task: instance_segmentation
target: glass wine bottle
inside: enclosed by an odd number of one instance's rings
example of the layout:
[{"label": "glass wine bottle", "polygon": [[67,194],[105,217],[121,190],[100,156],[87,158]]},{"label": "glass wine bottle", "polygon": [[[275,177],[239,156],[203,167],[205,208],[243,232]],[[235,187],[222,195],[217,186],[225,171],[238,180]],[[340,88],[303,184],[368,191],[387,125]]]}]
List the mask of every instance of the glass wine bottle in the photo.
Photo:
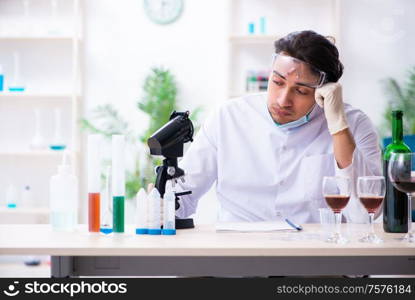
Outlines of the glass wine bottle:
[{"label": "glass wine bottle", "polygon": [[388,173],[388,163],[392,152],[393,153],[410,153],[411,149],[403,142],[403,123],[402,119],[403,115],[402,111],[398,110],[392,112],[392,143],[385,148],[383,156],[383,169],[386,182],[386,190],[385,199],[383,205],[383,226],[385,232],[398,233],[404,233],[408,231],[408,202],[406,194],[396,189],[389,180]]}]

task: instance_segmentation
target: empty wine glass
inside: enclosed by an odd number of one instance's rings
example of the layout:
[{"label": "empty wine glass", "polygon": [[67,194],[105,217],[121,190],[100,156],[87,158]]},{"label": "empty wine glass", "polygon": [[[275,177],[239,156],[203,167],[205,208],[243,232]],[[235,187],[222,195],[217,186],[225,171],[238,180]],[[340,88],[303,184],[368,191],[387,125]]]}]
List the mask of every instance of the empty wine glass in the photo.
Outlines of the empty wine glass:
[{"label": "empty wine glass", "polygon": [[342,236],[340,232],[341,218],[341,212],[343,208],[345,208],[350,198],[351,190],[350,178],[344,177],[335,176],[333,177],[323,177],[323,192],[327,205],[331,208],[335,215],[335,230],[332,236],[331,236],[325,241],[327,242],[339,244],[343,244],[349,242],[346,238]]},{"label": "empty wine glass", "polygon": [[388,171],[388,175],[390,180],[394,187],[400,191],[407,193],[408,199],[408,232],[403,239],[411,243],[415,243],[415,234],[412,228],[412,218],[411,199],[411,195],[415,190],[415,153],[392,153],[389,162]]},{"label": "empty wine glass", "polygon": [[369,243],[380,243],[384,241],[375,234],[373,225],[374,215],[379,208],[385,196],[386,188],[385,178],[382,176],[364,176],[358,177],[357,186],[357,194],[360,200],[360,201],[367,211],[369,215],[369,232],[362,238],[358,241]]}]

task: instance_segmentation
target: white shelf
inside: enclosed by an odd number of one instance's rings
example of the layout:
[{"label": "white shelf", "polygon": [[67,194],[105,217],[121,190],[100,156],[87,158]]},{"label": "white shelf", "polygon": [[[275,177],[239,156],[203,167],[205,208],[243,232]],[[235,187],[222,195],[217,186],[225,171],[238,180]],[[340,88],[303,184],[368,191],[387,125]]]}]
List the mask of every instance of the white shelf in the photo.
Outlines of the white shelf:
[{"label": "white shelf", "polygon": [[230,42],[234,44],[241,44],[245,45],[254,44],[268,45],[272,46],[275,40],[276,41],[279,37],[276,35],[256,35],[252,34],[254,35],[250,35],[230,36],[229,38]]},{"label": "white shelf", "polygon": [[0,223],[3,224],[44,224],[49,222],[50,211],[48,207],[22,207],[12,208],[0,207]]},{"label": "white shelf", "polygon": [[[0,92],[0,98],[14,98],[12,99],[19,98],[44,98],[42,99],[49,98],[67,98],[67,101],[68,100],[73,97],[73,94],[69,93],[47,93],[27,92]],[[79,94],[77,94],[76,97],[79,97]]]},{"label": "white shelf", "polygon": [[52,36],[54,35],[49,36],[45,35],[46,36],[37,36],[33,35],[35,36],[0,36],[0,41],[4,40],[5,41],[26,41],[24,40],[32,41],[36,40],[43,41],[41,40],[54,41],[71,41],[75,39],[76,40],[80,41],[82,39],[71,36],[64,36],[66,35],[58,36]]},{"label": "white shelf", "polygon": [[[5,156],[31,157],[29,158],[37,157],[44,157],[61,158],[63,151],[63,150],[58,151],[50,150],[39,150],[35,151],[0,151],[0,157]],[[76,156],[79,153],[75,152]],[[71,154],[73,152],[69,150]]]},{"label": "white shelf", "polygon": [[[257,35],[254,34],[250,35],[229,36],[229,41],[234,44],[248,45],[253,44],[267,45],[271,45],[272,46],[276,40],[277,40],[282,37],[281,36],[275,35]],[[336,41],[337,39],[335,34],[331,34],[327,36],[329,36],[334,37]]]},{"label": "white shelf", "polygon": [[43,215],[49,214],[50,211],[48,207],[23,207],[11,208],[1,207],[0,209],[0,213],[17,214],[27,215],[28,214],[45,214]]}]

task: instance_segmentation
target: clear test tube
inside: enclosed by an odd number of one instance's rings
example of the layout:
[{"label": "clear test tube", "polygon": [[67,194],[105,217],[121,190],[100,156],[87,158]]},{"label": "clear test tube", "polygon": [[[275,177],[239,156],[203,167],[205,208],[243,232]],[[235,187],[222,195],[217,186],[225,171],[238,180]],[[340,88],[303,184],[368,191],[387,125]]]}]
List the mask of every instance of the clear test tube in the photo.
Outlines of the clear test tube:
[{"label": "clear test tube", "polygon": [[157,235],[161,234],[161,218],[160,214],[161,208],[161,198],[159,193],[157,189],[153,188],[150,193],[148,197],[148,215],[149,213],[148,220],[148,234],[153,235]]},{"label": "clear test tube", "polygon": [[113,223],[112,204],[111,181],[111,168],[109,165],[106,169],[105,176],[105,182],[104,191],[102,194],[102,198],[101,223],[100,232],[105,235],[111,234],[113,231]]},{"label": "clear test tube", "polygon": [[169,181],[167,185],[166,183],[166,190],[164,195],[163,204],[163,225],[162,234],[165,235],[175,235],[176,233],[175,222],[175,193]]},{"label": "clear test tube", "polygon": [[125,148],[125,139],[124,135],[112,135],[112,187],[113,209],[113,233],[123,233],[125,229],[125,168],[124,164]]},{"label": "clear test tube", "polygon": [[147,219],[148,211],[148,198],[147,194],[143,188],[141,188],[137,194],[136,197],[136,234],[147,234],[148,232],[148,217]]},{"label": "clear test tube", "polygon": [[64,141],[62,133],[62,110],[58,108],[55,108],[54,112],[55,116],[55,124],[54,135],[52,143],[50,145],[50,149],[56,151],[63,150],[67,148],[67,146]]},{"label": "clear test tube", "polygon": [[14,70],[12,79],[11,83],[8,88],[10,92],[23,92],[25,91],[25,87],[23,83],[22,83],[20,71],[20,57],[19,53],[15,51],[13,54]]},{"label": "clear test tube", "polygon": [[101,199],[100,191],[101,193],[100,178],[100,136],[96,134],[88,135],[87,161],[88,171],[88,224],[89,232],[100,232],[100,204]]}]

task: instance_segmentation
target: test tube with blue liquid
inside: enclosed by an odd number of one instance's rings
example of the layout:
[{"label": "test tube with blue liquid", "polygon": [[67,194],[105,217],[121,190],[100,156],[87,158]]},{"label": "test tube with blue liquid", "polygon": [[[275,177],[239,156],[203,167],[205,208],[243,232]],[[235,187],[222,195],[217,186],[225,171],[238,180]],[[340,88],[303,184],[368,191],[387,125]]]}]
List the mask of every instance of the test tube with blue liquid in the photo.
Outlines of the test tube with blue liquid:
[{"label": "test tube with blue liquid", "polygon": [[173,186],[173,184],[170,179],[166,185],[166,190],[163,199],[163,225],[162,234],[165,235],[175,235],[176,233],[175,222],[175,194]]},{"label": "test tube with blue liquid", "polygon": [[143,188],[141,188],[137,194],[136,199],[136,234],[148,234],[148,198],[147,194]]},{"label": "test tube with blue liquid", "polygon": [[111,181],[111,166],[107,166],[105,174],[105,181],[104,190],[102,194],[101,203],[101,216],[100,220],[101,220],[100,232],[105,235],[109,235],[109,234],[113,233],[113,221],[112,204]]},{"label": "test tube with blue liquid", "polygon": [[17,190],[13,184],[9,184],[6,191],[6,202],[7,208],[16,208],[17,206]]},{"label": "test tube with blue liquid", "polygon": [[266,19],[263,15],[262,18],[261,16],[259,21],[260,25],[260,33],[262,34],[266,34]]},{"label": "test tube with blue liquid", "polygon": [[248,23],[248,34],[255,34],[255,24],[253,22],[249,22],[251,23]]},{"label": "test tube with blue liquid", "polygon": [[1,93],[4,89],[4,79],[3,68],[1,64],[0,67],[0,91]]},{"label": "test tube with blue liquid", "polygon": [[12,92],[21,92],[25,91],[25,87],[23,83],[22,82],[20,71],[20,57],[18,53],[14,52],[13,54],[14,70],[12,79],[11,83],[8,87],[9,91]]},{"label": "test tube with blue liquid", "polygon": [[62,120],[62,114],[61,109],[57,108],[54,110],[55,118],[55,125],[54,136],[52,142],[49,146],[51,150],[60,151],[60,150],[64,150],[66,149],[66,145],[63,138],[62,133],[62,124],[61,126]]}]

